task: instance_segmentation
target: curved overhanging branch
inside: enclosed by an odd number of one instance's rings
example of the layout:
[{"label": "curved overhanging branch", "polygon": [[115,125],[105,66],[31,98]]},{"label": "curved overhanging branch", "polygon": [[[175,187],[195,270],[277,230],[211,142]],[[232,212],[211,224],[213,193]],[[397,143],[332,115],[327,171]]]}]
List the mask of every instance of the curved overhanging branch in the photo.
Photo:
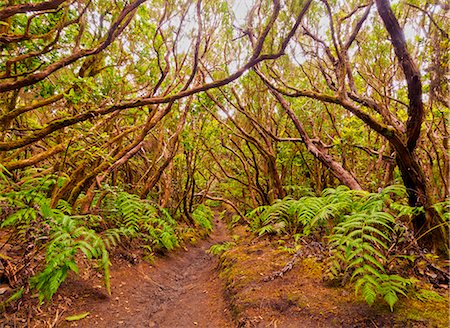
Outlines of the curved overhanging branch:
[{"label": "curved overhanging branch", "polygon": [[31,74],[24,78],[19,80],[0,83],[0,93],[14,90],[29,86],[41,81],[58,70],[75,62],[84,57],[97,54],[102,51],[113,42],[129,23],[131,21],[130,17],[140,5],[147,0],[136,0],[124,8],[117,19],[109,29],[104,41],[101,42],[96,48],[79,50],[60,60],[51,64],[41,71]]},{"label": "curved overhanging branch", "polygon": [[[96,110],[90,110],[68,118],[64,118],[52,121],[43,128],[26,137],[14,141],[0,142],[0,151],[5,151],[19,148],[37,141],[56,131],[74,124],[82,122],[94,117],[111,113],[117,110],[122,110],[150,105],[170,103],[195,94],[226,85],[242,76],[244,73],[259,63],[268,60],[274,60],[284,55],[285,48],[297,29],[302,18],[311,4],[311,0],[308,0],[297,17],[296,22],[286,38],[282,41],[280,49],[275,53],[261,54],[262,48],[257,46],[250,60],[234,73],[225,78],[183,90],[175,94],[166,96],[156,97],[147,97],[124,102],[104,108]],[[278,13],[276,7],[271,18],[263,33],[258,37],[258,43],[263,42],[268,34],[264,32],[272,28]],[[83,56],[87,56],[90,51],[94,54],[102,50],[100,45],[96,50],[82,50]],[[71,63],[80,58],[74,54],[68,57]],[[35,83],[37,73],[32,75],[28,85]],[[138,0],[133,3],[134,8],[147,0]],[[58,62],[47,67],[46,72],[52,65],[69,65]],[[14,82],[17,83],[29,79],[28,78]],[[105,48],[107,45],[107,39],[103,43]],[[114,33],[112,33],[109,42],[111,42]],[[39,81],[45,78],[45,76],[41,76]],[[0,84],[0,92],[2,92],[2,84]],[[5,87],[9,90],[13,90],[14,88]]]},{"label": "curved overhanging branch", "polygon": [[259,70],[255,69],[255,71],[258,75],[268,87],[285,96],[292,97],[304,97],[321,101],[327,103],[337,104],[343,107],[360,119],[371,128],[386,138],[394,145],[401,148],[404,147],[401,137],[395,129],[391,126],[387,126],[379,122],[369,114],[365,112],[358,106],[357,106],[348,99],[343,97],[318,92],[309,90],[297,90],[294,92],[287,92],[277,87],[266,78]]},{"label": "curved overhanging branch", "polygon": [[[170,103],[197,93],[205,91],[225,85],[237,79],[246,71],[269,56],[262,56],[248,63],[243,67],[228,77],[220,80],[209,83],[180,92],[174,95],[163,97],[154,97],[139,99],[122,103],[97,110],[90,110],[71,117],[55,120],[49,123],[47,126],[32,134],[16,141],[0,142],[0,151],[10,150],[25,146],[39,140],[56,131],[74,124],[82,122],[95,117],[111,113],[117,110],[122,110],[150,105],[159,104]],[[281,54],[277,56],[278,58]]]},{"label": "curved overhanging branch", "polygon": [[255,71],[269,89],[271,93],[275,98],[292,121],[306,146],[309,152],[316,158],[326,166],[337,179],[350,188],[356,190],[362,190],[362,187],[352,174],[342,167],[342,165],[336,161],[328,154],[322,151],[313,143],[296,114],[295,114],[290,105],[284,98],[281,93],[276,90],[268,81],[261,72],[260,72],[255,67]]},{"label": "curved overhanging branch", "polygon": [[246,218],[245,214],[240,211],[239,209],[234,203],[227,199],[220,197],[210,196],[212,195],[206,194],[205,195],[200,193],[195,195],[196,196],[202,196],[206,198],[211,200],[218,201],[225,203],[231,206],[236,212],[240,217],[242,219],[246,222],[248,223],[248,219]]},{"label": "curved overhanging branch", "polygon": [[39,11],[50,10],[58,8],[62,4],[68,0],[52,0],[47,2],[37,3],[29,3],[10,6],[0,10],[0,20],[3,20],[16,14],[30,12],[35,12]]},{"label": "curved overhanging branch", "polygon": [[0,116],[0,126],[7,126],[9,122],[18,116],[25,113],[41,107],[47,106],[56,102],[64,98],[64,95],[70,91],[70,88],[59,94],[54,95],[48,98],[34,102],[29,105],[19,107],[15,109]]}]

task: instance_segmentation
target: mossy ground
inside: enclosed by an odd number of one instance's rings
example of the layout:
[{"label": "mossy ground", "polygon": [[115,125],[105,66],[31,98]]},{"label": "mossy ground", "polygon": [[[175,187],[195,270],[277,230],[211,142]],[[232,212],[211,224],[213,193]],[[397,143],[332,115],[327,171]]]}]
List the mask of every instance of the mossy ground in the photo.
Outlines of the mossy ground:
[{"label": "mossy ground", "polygon": [[[326,265],[311,255],[299,258],[292,269],[282,277],[271,280],[267,279],[271,274],[280,270],[292,259],[293,255],[283,250],[279,241],[266,238],[255,238],[241,229],[238,233],[241,237],[236,246],[222,254],[220,261],[220,275],[226,282],[228,300],[238,327],[406,327],[449,327],[448,310],[448,298],[442,297],[403,298],[397,303],[394,313],[390,312],[389,307],[381,300],[371,307],[356,297],[352,288],[332,287],[324,280]],[[434,292],[429,295],[439,295]]]},{"label": "mossy ground", "polygon": [[444,297],[429,289],[430,287],[426,286],[427,289],[422,289],[410,298],[404,299],[398,304],[397,311],[397,317],[404,318],[409,321],[423,323],[430,327],[450,327],[449,318],[449,297]]}]

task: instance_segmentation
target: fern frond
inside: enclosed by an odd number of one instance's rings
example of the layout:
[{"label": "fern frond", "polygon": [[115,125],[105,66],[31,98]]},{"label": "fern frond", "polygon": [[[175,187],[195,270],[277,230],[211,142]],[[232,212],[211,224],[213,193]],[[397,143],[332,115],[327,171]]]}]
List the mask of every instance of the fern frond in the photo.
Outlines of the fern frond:
[{"label": "fern frond", "polygon": [[383,197],[388,197],[392,196],[389,194],[393,194],[399,197],[406,197],[407,195],[406,187],[403,185],[392,185],[384,188],[380,191],[380,195]]},{"label": "fern frond", "polygon": [[205,229],[208,233],[212,231],[213,227],[212,222],[214,215],[213,211],[207,206],[203,204],[199,204],[193,212],[192,217],[195,223],[198,224],[201,228]]},{"label": "fern frond", "polygon": [[375,289],[373,284],[367,281],[366,281],[363,286],[362,291],[363,296],[368,305],[372,305],[376,299],[377,293]]},{"label": "fern frond", "polygon": [[206,252],[213,255],[220,255],[231,248],[237,244],[234,242],[222,242],[224,243],[215,244],[210,247]]}]

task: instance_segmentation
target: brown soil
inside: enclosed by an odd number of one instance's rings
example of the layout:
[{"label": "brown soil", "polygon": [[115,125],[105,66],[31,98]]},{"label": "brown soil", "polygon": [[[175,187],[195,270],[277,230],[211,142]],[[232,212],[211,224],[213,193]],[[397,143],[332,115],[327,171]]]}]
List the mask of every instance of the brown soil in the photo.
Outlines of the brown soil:
[{"label": "brown soil", "polygon": [[[76,300],[67,315],[91,312],[87,318],[71,323],[62,321],[60,327],[168,327],[232,327],[231,318],[223,297],[223,285],[217,274],[217,260],[205,251],[213,244],[225,241],[227,236],[226,229],[223,224],[217,223],[215,232],[211,237],[188,249],[181,249],[157,260],[154,266],[142,262],[136,266],[126,265],[113,266],[111,276],[112,297],[93,291],[87,293],[86,298]],[[65,289],[75,289],[72,293],[80,293],[80,286],[66,285]]]},{"label": "brown soil", "polygon": [[393,314],[383,300],[378,300],[371,308],[364,301],[356,299],[353,289],[333,286],[324,279],[325,267],[323,260],[318,260],[317,255],[321,252],[305,251],[292,268],[281,277],[273,279],[273,274],[279,272],[292,260],[293,256],[280,248],[284,241],[279,239],[257,238],[242,231],[237,246],[223,254],[220,259],[221,278],[225,280],[228,298],[232,307],[232,314],[239,327],[278,327],[282,328],[337,327],[399,327],[449,327],[448,300],[427,300],[421,301],[402,298],[397,304]]},{"label": "brown soil", "polygon": [[[63,284],[52,302],[38,306],[36,298],[23,300],[18,311],[4,314],[0,327],[111,327],[167,327],[173,328],[196,327],[218,328],[245,327],[301,328],[316,327],[448,327],[448,302],[431,302],[401,300],[393,314],[381,301],[371,308],[361,301],[355,301],[353,290],[328,286],[323,280],[324,265],[311,253],[298,259],[294,266],[280,278],[267,279],[292,259],[292,255],[280,249],[283,241],[264,238],[256,238],[242,228],[233,232],[237,245],[217,259],[205,252],[211,245],[231,239],[223,223],[216,221],[216,229],[211,237],[185,249],[181,248],[157,259],[154,266],[144,262],[132,265],[133,256],[112,256],[111,281],[112,296],[107,296],[100,275],[92,270],[82,270],[79,276],[71,275]],[[87,318],[67,323],[66,317],[89,312]]]},{"label": "brown soil", "polygon": [[[111,255],[111,296],[107,295],[102,279],[102,275],[89,268],[86,263],[80,262],[80,275],[71,274],[63,284],[50,302],[38,306],[37,297],[21,299],[18,306],[14,311],[10,310],[0,316],[0,328],[25,327],[133,327],[168,327],[233,327],[231,316],[223,296],[224,284],[218,277],[217,258],[205,252],[213,244],[225,241],[229,235],[223,222],[216,221],[215,231],[209,238],[157,258],[154,265],[141,261],[137,264],[130,264],[138,257],[119,253]],[[88,316],[80,320],[68,322],[65,318],[89,312]]]}]

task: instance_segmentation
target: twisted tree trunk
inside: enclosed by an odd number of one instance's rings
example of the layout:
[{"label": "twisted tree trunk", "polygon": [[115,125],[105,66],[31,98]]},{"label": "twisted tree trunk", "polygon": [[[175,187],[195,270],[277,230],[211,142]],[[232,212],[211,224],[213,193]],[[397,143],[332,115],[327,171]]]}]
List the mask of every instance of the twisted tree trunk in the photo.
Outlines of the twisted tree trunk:
[{"label": "twisted tree trunk", "polygon": [[408,105],[408,117],[406,129],[406,145],[402,144],[394,144],[397,154],[396,159],[404,184],[407,189],[409,198],[409,205],[418,207],[423,206],[425,212],[415,216],[412,222],[416,236],[420,238],[418,242],[429,248],[448,244],[448,227],[442,224],[442,229],[437,227],[441,224],[438,213],[432,206],[432,202],[427,189],[426,179],[419,162],[414,152],[416,148],[418,139],[419,139],[424,116],[424,107],[422,99],[422,85],[420,72],[408,51],[406,45],[405,37],[397,19],[390,6],[389,0],[376,0],[377,10],[390,36],[390,40],[393,46],[397,58],[402,68],[407,83],[409,104]]}]

